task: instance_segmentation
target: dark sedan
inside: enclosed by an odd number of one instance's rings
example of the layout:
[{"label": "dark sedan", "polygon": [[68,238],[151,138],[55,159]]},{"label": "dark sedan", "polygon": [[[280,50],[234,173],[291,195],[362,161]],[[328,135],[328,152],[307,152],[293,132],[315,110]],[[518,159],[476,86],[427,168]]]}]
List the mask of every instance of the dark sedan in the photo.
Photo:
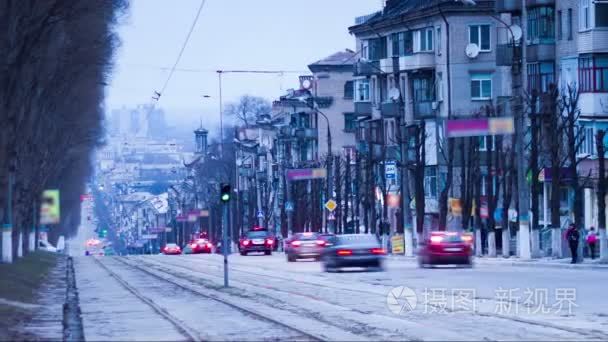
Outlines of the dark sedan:
[{"label": "dark sedan", "polygon": [[331,239],[332,245],[324,249],[322,253],[322,259],[324,270],[327,272],[337,271],[346,267],[356,267],[373,268],[377,270],[382,270],[386,252],[381,246],[376,236],[365,234],[347,234],[345,235],[338,235]]}]

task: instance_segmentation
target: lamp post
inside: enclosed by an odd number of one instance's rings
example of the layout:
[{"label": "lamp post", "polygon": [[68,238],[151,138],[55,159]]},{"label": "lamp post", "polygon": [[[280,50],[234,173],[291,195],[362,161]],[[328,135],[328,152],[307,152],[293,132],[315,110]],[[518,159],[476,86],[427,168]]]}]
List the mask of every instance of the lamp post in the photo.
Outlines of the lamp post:
[{"label": "lamp post", "polygon": [[[333,197],[333,176],[332,172],[333,168],[333,160],[332,143],[331,128],[329,120],[327,116],[323,112],[318,109],[318,105],[315,100],[311,93],[307,89],[307,96],[301,97],[297,97],[299,101],[304,103],[313,110],[324,118],[327,124],[327,147],[328,151],[327,168],[327,201]],[[329,225],[325,219],[326,224],[325,228],[326,234]],[[333,225],[332,228],[333,231]]]}]

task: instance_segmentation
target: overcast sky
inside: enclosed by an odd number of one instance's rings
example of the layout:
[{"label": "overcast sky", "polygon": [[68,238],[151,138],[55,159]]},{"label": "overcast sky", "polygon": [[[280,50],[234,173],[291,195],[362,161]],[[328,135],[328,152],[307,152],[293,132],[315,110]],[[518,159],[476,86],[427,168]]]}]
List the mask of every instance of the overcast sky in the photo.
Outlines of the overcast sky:
[{"label": "overcast sky", "polygon": [[[297,87],[297,75],[308,73],[307,65],[337,51],[349,48],[354,50],[354,36],[349,35],[347,28],[353,25],[355,16],[365,15],[380,9],[382,0],[207,0],[178,68],[201,71],[176,71],[158,106],[166,110],[168,121],[173,124],[184,124],[197,121],[202,112],[206,121],[216,121],[219,108],[217,70],[240,69],[301,71],[301,73],[287,73],[282,76],[270,75],[229,74],[223,77],[223,89],[224,103],[236,100],[242,93],[266,97],[270,100],[280,95],[285,89]],[[108,109],[150,102],[154,90],[160,90],[177,55],[200,4],[200,0],[132,0],[131,12],[119,29],[122,45],[116,56],[116,66],[107,95],[106,104]],[[201,99],[203,94],[211,95],[212,99]]]}]

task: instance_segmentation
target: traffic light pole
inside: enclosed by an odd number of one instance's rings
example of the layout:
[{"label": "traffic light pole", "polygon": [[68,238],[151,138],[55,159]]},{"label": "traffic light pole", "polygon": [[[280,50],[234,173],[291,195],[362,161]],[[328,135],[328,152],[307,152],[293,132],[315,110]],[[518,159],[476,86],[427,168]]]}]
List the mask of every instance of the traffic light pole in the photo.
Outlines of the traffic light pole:
[{"label": "traffic light pole", "polygon": [[227,202],[222,205],[223,214],[222,225],[222,233],[223,239],[222,244],[222,248],[224,263],[224,287],[229,287],[228,274],[228,244],[229,246],[227,229],[228,209],[228,204]]}]

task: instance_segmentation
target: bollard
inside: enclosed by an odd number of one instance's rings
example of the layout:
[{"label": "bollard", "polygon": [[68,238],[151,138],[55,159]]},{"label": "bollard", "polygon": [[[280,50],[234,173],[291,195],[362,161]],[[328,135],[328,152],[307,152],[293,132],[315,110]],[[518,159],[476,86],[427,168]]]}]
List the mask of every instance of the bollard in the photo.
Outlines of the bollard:
[{"label": "bollard", "polygon": [[17,249],[17,257],[19,258],[23,257],[23,234],[21,231],[19,234],[19,241]]},{"label": "bollard", "polygon": [[35,251],[35,231],[31,231],[29,234],[28,247],[28,251],[31,252]]},{"label": "bollard", "polygon": [[12,263],[12,226],[8,224],[4,224],[2,227],[2,263]]}]

